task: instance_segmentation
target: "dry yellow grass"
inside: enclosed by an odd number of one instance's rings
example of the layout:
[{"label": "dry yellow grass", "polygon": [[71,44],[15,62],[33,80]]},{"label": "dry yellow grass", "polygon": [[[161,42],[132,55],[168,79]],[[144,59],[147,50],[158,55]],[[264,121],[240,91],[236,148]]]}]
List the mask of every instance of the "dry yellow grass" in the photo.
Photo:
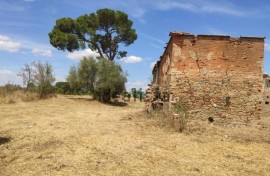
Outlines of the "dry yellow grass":
[{"label": "dry yellow grass", "polygon": [[205,131],[188,134],[177,133],[167,125],[167,120],[159,118],[146,118],[142,111],[144,103],[136,102],[123,107],[102,104],[91,100],[86,97],[60,96],[61,97],[35,102],[20,102],[16,104],[0,104],[0,137],[11,138],[10,142],[0,145],[0,175],[71,175],[180,175],[270,175],[270,132],[267,127],[262,129],[250,128],[229,128],[206,125]]},{"label": "dry yellow grass", "polygon": [[39,97],[37,93],[25,92],[21,90],[18,90],[11,93],[3,94],[0,95],[0,104],[12,104],[23,101],[24,102],[35,101],[39,99]]}]

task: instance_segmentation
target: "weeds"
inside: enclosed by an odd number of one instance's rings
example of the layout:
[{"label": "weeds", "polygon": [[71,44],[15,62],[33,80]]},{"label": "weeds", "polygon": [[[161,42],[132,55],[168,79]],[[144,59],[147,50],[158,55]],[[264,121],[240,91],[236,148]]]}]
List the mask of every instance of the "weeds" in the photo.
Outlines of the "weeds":
[{"label": "weeds", "polygon": [[182,132],[186,129],[187,125],[187,109],[186,105],[182,102],[179,101],[179,102],[174,103],[172,109],[173,114],[174,126],[175,127],[177,131]]},{"label": "weeds", "polygon": [[179,132],[183,132],[187,127],[188,122],[187,121],[187,109],[186,105],[182,102],[181,103],[180,101],[173,104],[171,109],[165,105],[162,106],[162,108],[154,108],[150,111],[148,111],[148,113],[146,117],[151,118],[155,118],[158,122],[160,126],[172,126]]},{"label": "weeds", "polygon": [[0,103],[9,104],[13,104],[20,101],[26,102],[38,100],[38,95],[35,93],[29,92],[25,92],[24,93],[23,88],[22,89],[19,85],[7,84],[5,86],[1,86],[0,89]]}]

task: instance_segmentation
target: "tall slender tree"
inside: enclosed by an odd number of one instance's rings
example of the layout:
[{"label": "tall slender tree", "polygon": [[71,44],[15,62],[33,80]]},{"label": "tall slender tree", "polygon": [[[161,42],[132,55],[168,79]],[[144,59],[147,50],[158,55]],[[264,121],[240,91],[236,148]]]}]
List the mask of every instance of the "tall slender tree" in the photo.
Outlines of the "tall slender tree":
[{"label": "tall slender tree", "polygon": [[23,83],[25,87],[26,85],[25,92],[28,91],[29,87],[30,87],[31,83],[33,83],[34,72],[33,67],[33,62],[32,64],[28,65],[30,64],[25,64],[24,66],[19,73],[18,76],[22,77]]},{"label": "tall slender tree", "polygon": [[55,78],[53,74],[53,70],[52,65],[48,62],[43,63],[39,62],[37,62],[33,64],[34,66],[34,84],[37,85],[38,91],[41,99],[42,98],[46,98],[49,94],[53,93],[53,85],[52,85],[55,80]]},{"label": "tall slender tree", "polygon": [[84,57],[80,62],[78,68],[78,75],[79,83],[81,88],[84,89],[84,92],[89,92],[93,94],[94,94],[95,85],[96,81],[97,67],[97,63],[95,59],[93,58],[88,58]]},{"label": "tall slender tree", "polygon": [[78,91],[80,86],[79,85],[79,81],[77,69],[75,66],[72,66],[69,71],[69,73],[67,79],[68,82],[71,89],[72,93],[75,93],[75,95]]}]

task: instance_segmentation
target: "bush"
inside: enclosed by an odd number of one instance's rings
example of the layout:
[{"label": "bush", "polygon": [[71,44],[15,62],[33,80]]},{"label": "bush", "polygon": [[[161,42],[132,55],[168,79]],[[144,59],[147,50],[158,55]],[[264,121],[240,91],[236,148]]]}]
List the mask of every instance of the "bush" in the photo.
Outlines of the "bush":
[{"label": "bush", "polygon": [[25,102],[29,102],[38,100],[39,99],[37,94],[35,93],[27,93],[29,92],[22,94],[21,99],[21,101]]},{"label": "bush", "polygon": [[117,94],[121,94],[125,89],[125,83],[127,80],[126,78],[127,74],[123,73],[121,66],[117,64],[116,63],[103,58],[100,58],[98,64],[97,81],[96,85],[95,96],[101,101],[110,101],[112,97],[116,96]]},{"label": "bush", "polygon": [[22,88],[18,85],[7,83],[9,84],[3,85],[5,86],[0,86],[0,96],[5,97],[8,95],[12,94],[13,93],[18,90],[22,90]]},{"label": "bush", "polygon": [[59,94],[66,94],[66,92],[71,90],[71,89],[68,82],[57,82],[54,87],[56,93]]},{"label": "bush", "polygon": [[43,63],[39,62],[34,62],[30,65],[26,64],[25,66],[18,75],[19,76],[21,76],[23,80],[23,82],[26,87],[25,91],[32,90],[30,91],[35,91],[39,93],[39,97],[41,98],[45,98],[50,97],[50,93],[51,95],[54,91],[54,89],[52,85],[55,80],[55,78],[53,75],[53,70],[52,65],[48,62]]},{"label": "bush", "polygon": [[6,97],[5,104],[12,104],[16,103],[16,102],[13,97],[8,97],[10,96]]},{"label": "bush", "polygon": [[10,94],[6,94],[5,96],[1,96],[0,99],[0,103],[9,104],[11,104],[22,101],[22,102],[26,102],[35,101],[39,99],[39,98],[38,94],[30,92],[25,92],[21,90],[17,90]]},{"label": "bush", "polygon": [[127,76],[122,70],[121,66],[105,58],[98,58],[98,62],[93,58],[83,58],[77,67],[74,66],[70,68],[69,74],[67,78],[68,84],[69,82],[70,92],[80,95],[85,95],[87,94],[92,96],[100,101],[107,102],[111,100],[111,98],[115,97],[125,91],[125,82],[127,81],[126,76]]}]

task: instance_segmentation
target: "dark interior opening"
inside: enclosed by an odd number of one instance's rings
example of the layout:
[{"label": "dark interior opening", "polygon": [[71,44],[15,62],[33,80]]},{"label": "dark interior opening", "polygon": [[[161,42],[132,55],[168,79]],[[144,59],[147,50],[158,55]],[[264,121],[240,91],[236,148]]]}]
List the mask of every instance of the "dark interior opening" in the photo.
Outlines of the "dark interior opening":
[{"label": "dark interior opening", "polygon": [[231,104],[230,97],[226,97],[225,101],[225,105],[228,106]]},{"label": "dark interior opening", "polygon": [[208,120],[209,123],[213,123],[214,121],[213,117],[209,117]]}]

